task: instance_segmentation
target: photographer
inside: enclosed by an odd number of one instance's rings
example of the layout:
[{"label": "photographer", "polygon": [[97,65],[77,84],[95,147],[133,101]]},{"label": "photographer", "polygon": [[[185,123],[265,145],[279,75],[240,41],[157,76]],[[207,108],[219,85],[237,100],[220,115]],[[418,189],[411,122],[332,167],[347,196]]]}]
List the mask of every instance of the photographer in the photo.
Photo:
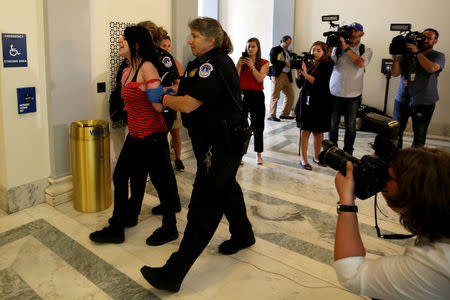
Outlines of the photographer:
[{"label": "photographer", "polygon": [[403,56],[395,54],[392,69],[392,76],[396,77],[402,74],[395,101],[393,118],[400,123],[401,129],[401,133],[399,143],[399,148],[402,148],[402,137],[408,121],[411,116],[414,136],[413,140],[412,147],[419,147],[425,145],[427,130],[435,108],[435,104],[439,99],[437,87],[437,79],[445,64],[445,56],[443,53],[433,50],[433,46],[438,42],[439,33],[434,29],[430,28],[423,32],[424,39],[416,45],[407,43],[407,50],[415,56],[407,55]]},{"label": "photographer", "polygon": [[[403,255],[384,257],[369,261],[365,259],[365,251],[358,228],[357,212],[339,212],[337,221],[334,254],[334,266],[341,284],[352,292],[366,296],[381,299],[448,299],[450,294],[450,264],[448,258],[450,254],[450,208],[449,204],[450,166],[450,153],[441,150],[425,148],[410,148],[396,152],[388,170],[389,175],[382,193],[389,207],[399,214],[401,224],[409,231],[417,235],[415,246],[408,247]],[[335,180],[340,205],[355,206],[353,168],[351,163],[347,161],[346,176],[338,173]]]},{"label": "photographer", "polygon": [[307,153],[309,138],[312,131],[314,140],[314,153],[313,162],[320,165],[319,160],[319,154],[323,137],[323,132],[330,130],[330,117],[331,113],[330,106],[330,102],[329,81],[333,67],[333,63],[329,58],[327,51],[327,46],[324,42],[316,41],[311,47],[310,52],[313,56],[313,62],[307,66],[302,60],[302,68],[296,70],[296,84],[301,90],[297,103],[294,110],[296,117],[297,125],[300,129],[300,143],[301,155],[300,166],[306,170],[312,170],[311,166],[308,162]]},{"label": "photographer", "polygon": [[372,50],[360,43],[361,38],[364,34],[363,27],[361,24],[354,22],[348,27],[352,29],[352,33],[347,44],[343,37],[340,38],[340,47],[335,47],[332,51],[331,57],[335,64],[330,80],[330,90],[332,97],[332,105],[331,128],[329,132],[329,139],[337,145],[340,116],[344,113],[345,123],[345,129],[344,146],[343,150],[350,154],[353,154],[353,147],[356,136],[356,114],[361,102],[365,69],[371,60],[372,54]]},{"label": "photographer", "polygon": [[265,99],[263,91],[264,87],[263,82],[269,70],[269,65],[267,60],[261,58],[261,49],[259,40],[255,37],[248,39],[246,46],[246,50],[243,55],[239,60],[236,67],[240,80],[241,89],[243,96],[242,101],[244,113],[247,115],[250,114],[251,126],[252,124],[254,139],[254,150],[256,153],[256,163],[260,165],[264,164],[261,155],[263,151],[263,139],[265,108]]}]

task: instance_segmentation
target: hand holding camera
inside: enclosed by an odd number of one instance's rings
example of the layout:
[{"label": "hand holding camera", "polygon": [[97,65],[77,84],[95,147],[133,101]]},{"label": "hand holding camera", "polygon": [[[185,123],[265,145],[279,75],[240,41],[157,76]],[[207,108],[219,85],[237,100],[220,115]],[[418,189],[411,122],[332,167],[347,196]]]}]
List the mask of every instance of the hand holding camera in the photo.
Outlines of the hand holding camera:
[{"label": "hand holding camera", "polygon": [[335,184],[337,191],[339,195],[340,203],[342,205],[355,205],[355,194],[354,196],[355,184],[353,174],[353,164],[349,161],[347,161],[346,166],[346,174],[344,175],[340,172],[336,174],[335,180]]},{"label": "hand holding camera", "polygon": [[419,51],[418,47],[417,46],[417,45],[409,43],[407,43],[406,46],[408,51],[414,54],[417,54]]}]

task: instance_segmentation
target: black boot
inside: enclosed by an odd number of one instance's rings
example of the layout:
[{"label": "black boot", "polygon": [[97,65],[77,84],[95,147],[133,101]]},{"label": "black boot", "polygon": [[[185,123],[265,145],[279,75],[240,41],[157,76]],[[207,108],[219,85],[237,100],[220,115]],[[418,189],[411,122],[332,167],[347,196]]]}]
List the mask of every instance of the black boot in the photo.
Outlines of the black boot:
[{"label": "black boot", "polygon": [[[163,213],[163,209],[161,204],[158,205],[152,208],[152,214],[155,215],[162,215]],[[176,206],[175,213],[177,213],[181,211],[181,207],[179,205],[177,208]]]},{"label": "black boot", "polygon": [[152,268],[148,266],[143,266],[140,271],[145,279],[154,287],[158,289],[167,290],[175,293],[179,291],[182,282],[175,282],[171,276],[162,268]]},{"label": "black boot", "polygon": [[111,225],[107,227],[104,227],[101,231],[96,231],[90,234],[89,237],[92,241],[99,243],[114,243],[118,244],[124,242],[124,229],[121,227],[116,227]]},{"label": "black boot", "polygon": [[179,235],[176,226],[164,226],[164,225],[161,227],[156,229],[146,240],[146,244],[152,246],[158,246],[177,239]]},{"label": "black boot", "polygon": [[233,239],[233,237],[229,240],[225,241],[219,245],[219,252],[225,255],[230,255],[236,253],[240,250],[251,246],[255,243],[255,239],[253,235],[252,236],[246,239]]}]

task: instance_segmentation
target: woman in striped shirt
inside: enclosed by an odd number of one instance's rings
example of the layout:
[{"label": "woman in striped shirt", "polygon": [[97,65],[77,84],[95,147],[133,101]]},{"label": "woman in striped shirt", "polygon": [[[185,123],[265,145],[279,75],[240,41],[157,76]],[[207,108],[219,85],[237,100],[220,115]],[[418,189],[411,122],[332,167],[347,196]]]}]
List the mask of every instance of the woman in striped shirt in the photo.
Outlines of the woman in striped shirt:
[{"label": "woman in striped shirt", "polygon": [[[128,126],[129,132],[118,159],[113,175],[114,189],[114,210],[108,226],[99,231],[91,233],[90,239],[99,243],[122,243],[124,239],[124,228],[136,225],[144,194],[147,174],[149,174],[163,207],[163,224],[145,241],[152,246],[160,245],[178,238],[178,232],[176,226],[175,212],[169,209],[174,201],[178,201],[178,193],[169,187],[171,165],[168,144],[166,136],[167,127],[161,114],[163,107],[157,99],[164,93],[156,66],[158,61],[153,42],[149,33],[145,28],[137,26],[126,27],[123,35],[119,40],[119,55],[125,58],[130,62],[129,75],[122,88],[121,94],[127,105],[128,113]],[[128,200],[128,179],[131,183],[131,198]]]}]

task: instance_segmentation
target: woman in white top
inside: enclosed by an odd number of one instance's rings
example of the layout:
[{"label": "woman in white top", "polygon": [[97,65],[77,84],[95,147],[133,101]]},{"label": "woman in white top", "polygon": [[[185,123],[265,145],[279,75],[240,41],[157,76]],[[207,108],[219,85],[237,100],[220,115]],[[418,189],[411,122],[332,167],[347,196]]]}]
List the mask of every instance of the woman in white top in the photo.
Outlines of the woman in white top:
[{"label": "woman in white top", "polygon": [[[381,257],[375,260],[365,260],[365,251],[358,228],[356,212],[341,212],[338,216],[336,231],[334,255],[335,261],[334,266],[341,284],[352,292],[378,299],[450,299],[450,204],[450,154],[442,150],[423,148],[409,148],[397,152],[388,168],[389,175],[382,193],[389,207],[399,214],[401,224],[409,231],[417,236],[416,245],[407,248],[403,255]],[[335,180],[340,205],[355,205],[353,171],[352,163],[347,162],[346,177],[339,172]]]}]

